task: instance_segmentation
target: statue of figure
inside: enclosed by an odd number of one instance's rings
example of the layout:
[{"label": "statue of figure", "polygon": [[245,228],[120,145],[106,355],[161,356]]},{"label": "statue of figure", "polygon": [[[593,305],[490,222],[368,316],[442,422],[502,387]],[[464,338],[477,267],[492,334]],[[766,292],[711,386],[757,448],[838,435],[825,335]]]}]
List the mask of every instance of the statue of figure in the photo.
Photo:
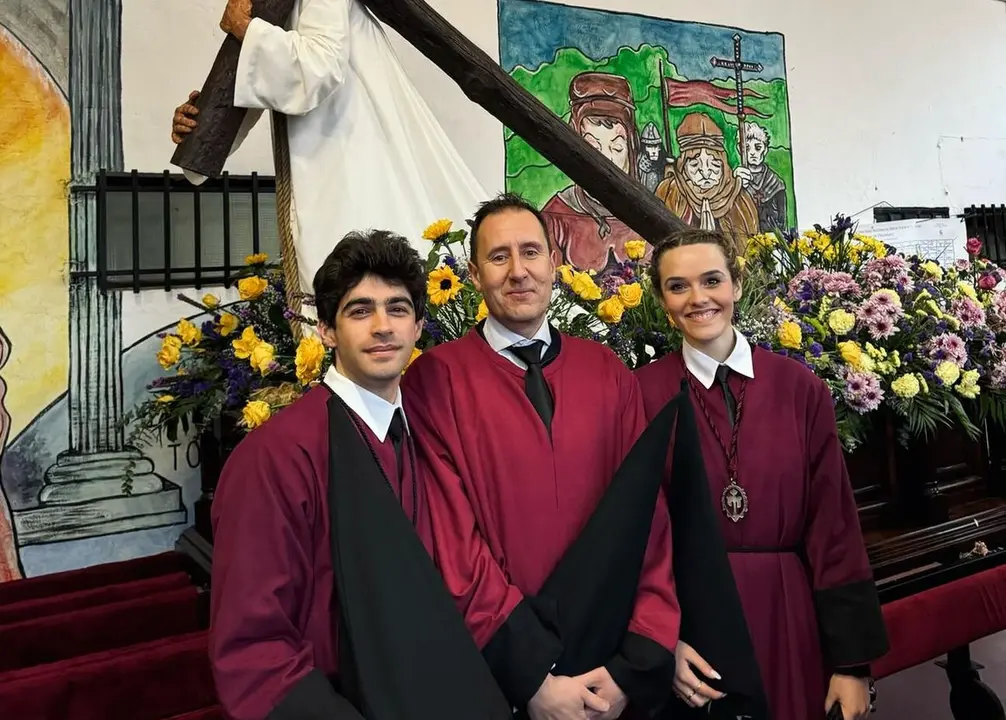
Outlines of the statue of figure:
[{"label": "statue of figure", "polygon": [[[0,583],[18,579],[22,577],[18,556],[17,548],[9,506],[3,489],[2,478],[0,478]],[[0,461],[2,461],[3,453],[7,441],[11,423],[11,418],[4,405],[4,400],[6,392],[6,384],[0,376]],[[9,340],[0,327],[0,371],[4,367],[8,359],[11,348]]]},{"label": "statue of figure", "polygon": [[[293,204],[294,237],[302,288],[309,292],[314,274],[339,238],[351,230],[379,227],[417,240],[424,227],[440,217],[462,223],[487,196],[404,71],[380,22],[357,0],[300,0],[285,28],[251,17],[251,0],[228,0],[220,27],[242,42],[233,98],[236,106],[251,109],[232,151],[265,109],[286,114]],[[197,122],[192,104],[184,103],[174,113],[171,138],[178,144]]]},{"label": "statue of figure", "polygon": [[[616,263],[626,260],[625,241],[639,239],[636,233],[577,185],[571,185],[552,196],[542,209],[558,259],[556,264],[568,264],[579,270],[594,270],[601,273]],[[639,140],[635,122],[635,107],[628,81],[622,76],[601,72],[583,72],[573,78],[569,87],[571,113],[570,124],[586,141],[628,175],[636,178]]]},{"label": "statue of figure", "polygon": [[758,233],[759,229],[757,207],[728,163],[723,132],[710,117],[701,113],[692,113],[684,117],[677,130],[677,136],[680,153],[675,162],[674,175],[660,183],[655,193],[670,210],[688,224],[708,230],[719,230],[732,236],[739,247],[743,248],[748,237]]},{"label": "statue of figure", "polygon": [[788,230],[787,221],[787,197],[785,184],[778,174],[765,164],[765,159],[770,146],[770,136],[766,128],[748,121],[745,125],[744,141],[745,166],[736,169],[735,173],[751,196],[758,209],[760,231]]},{"label": "statue of figure", "polygon": [[637,161],[639,180],[650,192],[654,192],[659,183],[664,179],[668,169],[668,160],[659,131],[655,123],[649,122],[644,128],[640,138],[642,150]]}]

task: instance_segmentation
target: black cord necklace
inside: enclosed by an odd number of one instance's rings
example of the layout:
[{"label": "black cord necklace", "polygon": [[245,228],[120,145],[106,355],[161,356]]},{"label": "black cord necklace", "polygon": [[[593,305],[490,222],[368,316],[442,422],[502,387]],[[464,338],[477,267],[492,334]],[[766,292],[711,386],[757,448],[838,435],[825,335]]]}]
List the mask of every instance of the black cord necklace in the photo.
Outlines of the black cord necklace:
[{"label": "black cord necklace", "polygon": [[[412,499],[413,503],[412,516],[412,525],[417,527],[418,517],[418,478],[415,466],[415,449],[410,432],[406,432],[409,455],[412,487]],[[394,486],[384,468],[360,421],[353,412],[349,411],[350,417],[357,428],[370,453],[373,460],[390,487],[394,490]],[[403,489],[400,483],[398,495],[401,499]]]}]

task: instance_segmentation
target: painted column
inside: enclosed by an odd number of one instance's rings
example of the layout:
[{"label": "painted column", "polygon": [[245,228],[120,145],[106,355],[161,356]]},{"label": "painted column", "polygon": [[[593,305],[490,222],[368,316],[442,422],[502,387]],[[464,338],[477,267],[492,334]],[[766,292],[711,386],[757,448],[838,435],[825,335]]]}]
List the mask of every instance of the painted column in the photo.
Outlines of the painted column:
[{"label": "painted column", "polygon": [[[70,282],[69,447],[46,472],[45,483],[39,494],[40,507],[16,514],[20,546],[95,536],[185,522],[186,516],[179,487],[154,474],[152,461],[124,443],[121,365],[121,296],[117,291],[103,292],[98,285],[98,238],[96,180],[98,170],[121,171],[123,167],[121,120],[121,0],[69,0],[69,101],[71,120],[71,183],[69,201]],[[127,497],[122,490],[123,477],[130,467],[133,475],[132,491]]]}]

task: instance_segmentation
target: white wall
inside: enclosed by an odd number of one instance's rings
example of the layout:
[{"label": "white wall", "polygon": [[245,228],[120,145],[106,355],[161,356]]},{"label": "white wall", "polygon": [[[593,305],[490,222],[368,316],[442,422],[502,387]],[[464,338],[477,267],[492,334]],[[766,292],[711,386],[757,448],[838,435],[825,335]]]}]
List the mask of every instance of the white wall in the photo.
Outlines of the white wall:
[{"label": "white wall", "polygon": [[[834,212],[855,213],[879,203],[899,205],[965,205],[1006,201],[1006,4],[992,0],[574,0],[568,4],[778,32],[785,34],[798,210],[801,225],[827,221]],[[217,25],[224,0],[185,3],[185,11],[161,0],[131,0],[124,4],[123,100],[126,167],[152,171],[166,168],[172,149],[168,136],[170,113],[192,88],[201,86],[222,37]],[[395,37],[404,65],[481,182],[490,190],[503,186],[503,141],[501,127],[480,108],[469,102],[454,84],[402,40]],[[498,56],[496,0],[430,0],[430,4],[494,58]],[[268,125],[263,120],[228,166],[233,172],[272,172]]]}]

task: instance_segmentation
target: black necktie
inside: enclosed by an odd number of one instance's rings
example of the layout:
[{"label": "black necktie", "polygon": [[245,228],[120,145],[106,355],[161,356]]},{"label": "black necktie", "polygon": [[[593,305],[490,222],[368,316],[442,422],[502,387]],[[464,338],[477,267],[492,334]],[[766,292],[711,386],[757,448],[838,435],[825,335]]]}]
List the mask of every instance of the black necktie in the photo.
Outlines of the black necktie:
[{"label": "black necktie", "polygon": [[549,434],[553,411],[553,398],[543,375],[541,358],[544,342],[539,339],[528,344],[520,346],[516,345],[511,346],[507,349],[528,366],[525,378],[525,392],[532,405],[540,416]]},{"label": "black necktie", "polygon": [[405,433],[405,424],[403,415],[401,410],[396,407],[388,431],[388,435],[392,441],[392,443],[395,454],[397,466],[397,476],[400,496],[403,489],[403,471],[404,473],[402,450]]},{"label": "black necktie", "polygon": [[721,365],[717,368],[716,375],[716,381],[720,384],[724,397],[728,418],[731,426],[733,426],[735,421],[735,412],[736,406],[735,399],[729,385],[728,380],[730,373],[730,368],[725,365]]}]

